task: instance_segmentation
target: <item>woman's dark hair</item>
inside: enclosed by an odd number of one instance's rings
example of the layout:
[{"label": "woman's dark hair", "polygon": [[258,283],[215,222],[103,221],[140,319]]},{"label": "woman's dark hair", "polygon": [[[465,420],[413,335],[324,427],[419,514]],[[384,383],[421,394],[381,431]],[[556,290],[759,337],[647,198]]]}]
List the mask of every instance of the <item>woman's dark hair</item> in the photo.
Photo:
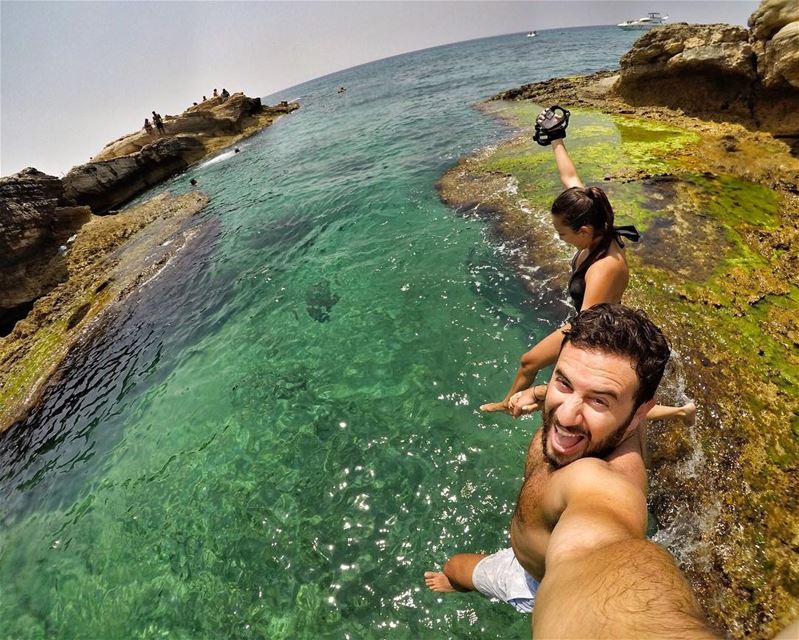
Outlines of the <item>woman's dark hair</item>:
[{"label": "woman's dark hair", "polygon": [[613,236],[614,218],[614,213],[605,193],[600,188],[594,187],[585,188],[581,187],[572,187],[562,192],[556,199],[551,208],[552,215],[557,216],[573,231],[577,231],[583,226],[590,226],[603,237],[609,239]]},{"label": "woman's dark hair", "polygon": [[653,397],[661,380],[670,355],[670,347],[661,330],[650,321],[644,312],[618,304],[601,303],[581,312],[570,320],[570,327],[565,331],[561,348],[567,343],[571,343],[577,347],[613,354],[629,358],[638,377],[639,387],[634,397],[636,409]]}]

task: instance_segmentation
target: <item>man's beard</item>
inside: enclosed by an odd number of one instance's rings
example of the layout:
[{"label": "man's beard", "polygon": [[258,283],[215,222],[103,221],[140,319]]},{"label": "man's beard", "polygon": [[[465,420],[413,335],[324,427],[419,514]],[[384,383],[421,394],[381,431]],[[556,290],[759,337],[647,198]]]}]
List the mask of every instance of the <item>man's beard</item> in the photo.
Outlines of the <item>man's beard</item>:
[{"label": "man's beard", "polygon": [[578,459],[585,457],[592,457],[604,460],[616,449],[624,438],[626,429],[630,425],[637,409],[634,408],[624,423],[602,441],[593,443],[590,431],[580,428],[572,431],[582,435],[588,440],[588,446],[583,454],[573,460],[562,462],[549,453],[547,447],[548,437],[555,425],[560,426],[565,431],[570,431],[557,421],[554,410],[548,410],[545,405],[543,414],[542,437],[543,456],[552,469],[558,469]]}]

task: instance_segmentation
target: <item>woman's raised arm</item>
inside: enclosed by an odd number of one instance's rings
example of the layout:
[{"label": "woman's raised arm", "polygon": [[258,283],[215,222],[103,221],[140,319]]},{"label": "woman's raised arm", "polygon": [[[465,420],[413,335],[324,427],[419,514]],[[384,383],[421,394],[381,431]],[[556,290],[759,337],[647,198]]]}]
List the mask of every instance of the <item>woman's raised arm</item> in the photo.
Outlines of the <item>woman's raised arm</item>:
[{"label": "woman's raised arm", "polygon": [[565,189],[584,186],[577,173],[577,171],[567,151],[563,139],[552,140],[551,144],[555,158],[556,163],[561,181]]}]

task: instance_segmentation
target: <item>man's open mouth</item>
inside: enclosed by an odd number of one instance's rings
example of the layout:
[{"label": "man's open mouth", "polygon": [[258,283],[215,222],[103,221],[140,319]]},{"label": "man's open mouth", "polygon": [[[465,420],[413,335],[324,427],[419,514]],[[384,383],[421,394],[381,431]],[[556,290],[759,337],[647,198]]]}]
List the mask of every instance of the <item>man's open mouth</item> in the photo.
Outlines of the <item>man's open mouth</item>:
[{"label": "man's open mouth", "polygon": [[557,424],[553,426],[551,441],[556,453],[563,456],[567,456],[575,452],[586,438],[584,434],[570,432],[561,428]]}]

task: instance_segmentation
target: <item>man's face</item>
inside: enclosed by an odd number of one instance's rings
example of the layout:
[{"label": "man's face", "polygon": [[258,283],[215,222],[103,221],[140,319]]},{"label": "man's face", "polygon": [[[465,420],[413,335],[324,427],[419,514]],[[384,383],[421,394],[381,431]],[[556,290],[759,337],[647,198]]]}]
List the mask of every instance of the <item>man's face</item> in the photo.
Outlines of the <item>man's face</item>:
[{"label": "man's face", "polygon": [[639,385],[637,375],[629,360],[621,356],[581,348],[568,343],[562,349],[548,386],[543,415],[543,442],[544,456],[552,466],[558,468],[586,456],[605,458],[616,448],[625,436],[635,429],[655,402],[651,401],[634,410],[634,397]]}]

